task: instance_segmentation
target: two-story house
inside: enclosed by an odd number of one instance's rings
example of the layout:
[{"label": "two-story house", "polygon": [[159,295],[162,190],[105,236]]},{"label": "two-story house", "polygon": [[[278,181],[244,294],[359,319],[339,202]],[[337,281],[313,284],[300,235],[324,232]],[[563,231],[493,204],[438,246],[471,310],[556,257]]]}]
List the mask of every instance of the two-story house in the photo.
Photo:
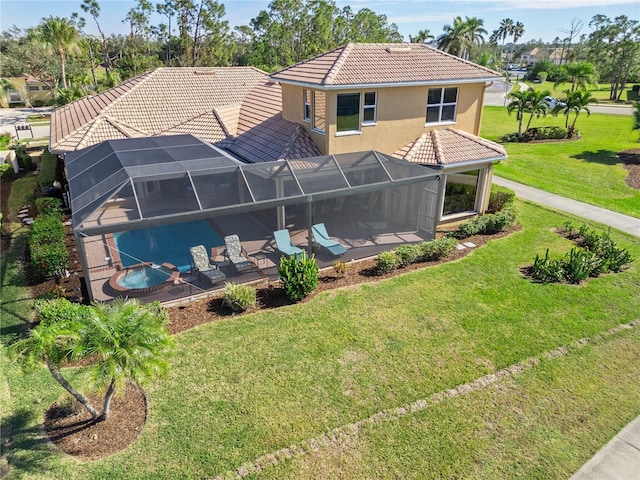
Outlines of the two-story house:
[{"label": "two-story house", "polygon": [[[94,294],[112,268],[126,266],[125,255],[139,260],[146,254],[129,255],[118,243],[119,233],[206,218],[220,236],[237,233],[248,251],[263,261],[262,271],[276,266],[279,253],[273,250],[273,231],[288,228],[296,244],[311,247],[311,223],[323,222],[348,250],[341,258],[361,258],[405,242],[433,238],[436,225],[484,212],[488,199],[493,163],[507,157],[502,146],[479,137],[484,91],[488,83],[501,78],[498,73],[421,44],[349,44],[270,75],[251,67],[203,68],[160,68],[129,80],[107,92],[77,101],[52,112],[50,150],[65,157],[74,228]],[[165,262],[165,258],[142,258]]]}]

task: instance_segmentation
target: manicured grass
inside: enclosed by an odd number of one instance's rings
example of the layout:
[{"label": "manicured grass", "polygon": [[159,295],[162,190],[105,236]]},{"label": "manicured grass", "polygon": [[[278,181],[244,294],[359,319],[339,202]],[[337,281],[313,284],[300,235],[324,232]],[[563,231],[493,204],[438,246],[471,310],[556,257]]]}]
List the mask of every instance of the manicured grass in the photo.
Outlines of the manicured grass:
[{"label": "manicured grass", "polygon": [[[632,120],[630,116],[593,113],[589,116],[583,113],[576,124],[583,138],[578,140],[544,143],[504,143],[509,158],[494,167],[496,174],[505,178],[567,197],[636,217],[640,217],[640,191],[625,184],[627,172],[615,156],[618,151],[638,147],[637,134],[631,130]],[[509,116],[504,107],[484,107],[482,136],[492,140],[497,140],[506,133],[517,131],[516,115]],[[564,117],[554,117],[549,115],[532,121],[532,126],[564,125]]]},{"label": "manicured grass", "polygon": [[[580,286],[535,284],[522,276],[519,268],[532,262],[535,253],[568,251],[572,243],[551,231],[570,218],[527,204],[519,204],[523,231],[492,242],[459,261],[402,275],[385,281],[321,294],[302,304],[228,319],[199,327],[179,334],[171,376],[148,387],[149,409],[148,421],[138,440],[125,451],[94,463],[79,463],[42,442],[37,427],[47,406],[62,393],[44,368],[26,376],[10,365],[6,370],[14,413],[5,421],[16,434],[7,454],[16,473],[28,478],[208,478],[236,468],[263,455],[314,438],[343,425],[368,418],[382,410],[404,406],[532,357],[544,358],[544,353],[638,318],[640,270],[636,264],[621,274],[603,276]],[[269,478],[311,477],[327,465],[327,478],[415,477],[478,478],[564,478],[587,460],[604,442],[640,412],[637,393],[639,334],[634,328],[595,342],[592,346],[563,358],[546,360],[523,375],[506,379],[489,389],[447,400],[420,412],[377,425],[327,450],[285,462],[263,473]],[[640,259],[640,240],[614,233],[614,239]]]}]

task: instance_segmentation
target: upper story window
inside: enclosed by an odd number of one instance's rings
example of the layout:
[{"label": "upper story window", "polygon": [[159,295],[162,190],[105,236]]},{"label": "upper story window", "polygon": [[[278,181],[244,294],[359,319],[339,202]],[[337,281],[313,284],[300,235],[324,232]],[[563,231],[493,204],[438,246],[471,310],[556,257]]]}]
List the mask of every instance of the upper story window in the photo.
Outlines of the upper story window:
[{"label": "upper story window", "polygon": [[426,123],[428,124],[432,123],[453,122],[455,121],[458,87],[449,87],[447,88],[429,88],[428,95],[426,117]]},{"label": "upper story window", "polygon": [[309,122],[310,122],[311,118],[311,91],[306,89],[303,89],[303,120]]},{"label": "upper story window", "polygon": [[376,92],[364,92],[363,117],[363,124],[375,124],[377,120],[376,103],[377,105],[377,96]]},{"label": "upper story window", "polygon": [[41,89],[37,86],[30,85],[29,87],[28,85],[28,90],[31,91],[38,91]]},{"label": "upper story window", "polygon": [[313,112],[312,125],[312,129],[320,133],[325,133],[326,113],[326,104],[325,93],[321,91],[312,91],[312,107]]},{"label": "upper story window", "polygon": [[337,132],[359,131],[360,121],[360,93],[349,93],[345,94],[337,94],[337,123],[336,128]]},{"label": "upper story window", "polygon": [[45,91],[49,91],[50,89],[50,87],[46,85],[43,85],[41,88],[41,90]]}]

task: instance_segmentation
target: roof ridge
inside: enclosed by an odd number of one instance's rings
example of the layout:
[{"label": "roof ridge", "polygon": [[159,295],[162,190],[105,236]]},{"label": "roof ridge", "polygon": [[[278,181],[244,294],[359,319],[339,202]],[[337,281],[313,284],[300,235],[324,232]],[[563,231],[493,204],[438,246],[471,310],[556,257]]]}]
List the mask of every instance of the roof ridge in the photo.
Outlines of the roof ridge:
[{"label": "roof ridge", "polygon": [[[226,124],[220,115],[217,107],[213,107],[212,112],[215,117],[222,128],[226,138],[233,137],[236,135],[232,135],[229,130]],[[238,104],[233,104],[236,105]]]},{"label": "roof ridge", "polygon": [[408,159],[410,161],[415,157],[427,140],[427,133],[422,133],[413,143],[413,144],[405,156],[405,159]]},{"label": "roof ridge", "polygon": [[445,157],[443,149],[441,143],[440,138],[440,134],[438,133],[438,129],[434,129],[430,131],[430,133],[434,148],[436,163],[440,165],[445,165]]},{"label": "roof ridge", "polygon": [[85,146],[86,141],[95,130],[106,120],[102,118],[97,118],[99,119],[94,122],[93,122],[87,130],[80,141],[78,142],[78,146],[75,150],[85,148],[86,144]]},{"label": "roof ridge", "polygon": [[[477,143],[501,154],[505,154],[506,150],[498,144],[494,142],[485,139],[479,136],[473,135],[467,132],[450,127],[445,129],[453,133],[471,140]],[[495,148],[499,146],[501,148]]]},{"label": "roof ridge", "polygon": [[327,73],[322,83],[327,84],[333,84],[335,79],[347,58],[353,49],[354,44],[350,42],[344,46],[342,52],[339,54],[330,70]]},{"label": "roof ridge", "polygon": [[97,117],[100,119],[103,119],[107,121],[115,128],[125,135],[130,136],[127,130],[132,131],[139,134],[149,136],[153,136],[153,134],[140,129],[129,124],[121,121],[115,118],[105,114],[101,117]]},{"label": "roof ridge", "polygon": [[294,134],[290,136],[287,143],[284,147],[282,152],[283,154],[281,158],[287,158],[292,149],[296,143],[300,135],[303,128],[300,124],[296,124],[294,130]]}]

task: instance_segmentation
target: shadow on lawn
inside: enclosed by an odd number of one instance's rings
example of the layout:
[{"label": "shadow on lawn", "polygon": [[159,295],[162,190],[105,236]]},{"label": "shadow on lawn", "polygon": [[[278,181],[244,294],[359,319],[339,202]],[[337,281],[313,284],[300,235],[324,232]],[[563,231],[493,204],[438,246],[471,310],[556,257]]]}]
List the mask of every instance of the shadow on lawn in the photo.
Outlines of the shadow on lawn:
[{"label": "shadow on lawn", "polygon": [[55,452],[43,431],[42,424],[37,422],[36,413],[32,410],[22,408],[17,410],[12,414],[3,418],[0,427],[2,431],[2,457],[6,462],[0,462],[0,479],[11,471],[16,471],[22,474],[30,473],[37,476],[44,471],[48,460]]},{"label": "shadow on lawn", "polygon": [[616,152],[602,149],[594,152],[592,151],[586,151],[579,154],[573,155],[569,158],[573,158],[586,161],[592,163],[598,163],[606,165],[614,165],[622,163]]}]

